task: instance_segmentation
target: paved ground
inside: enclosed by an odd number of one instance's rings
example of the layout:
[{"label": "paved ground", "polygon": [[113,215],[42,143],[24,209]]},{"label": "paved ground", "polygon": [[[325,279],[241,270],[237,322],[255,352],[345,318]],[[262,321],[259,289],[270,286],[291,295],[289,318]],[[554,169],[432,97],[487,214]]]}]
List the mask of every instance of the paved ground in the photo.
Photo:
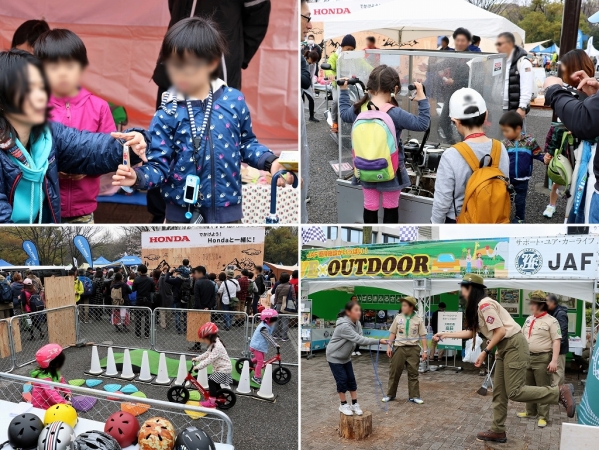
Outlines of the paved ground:
[{"label": "paved ground", "polygon": [[[236,405],[226,412],[233,422],[234,444],[236,448],[244,450],[261,450],[265,448],[298,449],[298,371],[296,366],[286,366],[293,372],[290,383],[282,386],[274,384],[273,391],[278,396],[275,403],[264,402],[246,397],[238,396]],[[135,338],[134,333],[116,334],[104,315],[104,320],[81,325],[80,335],[89,342],[103,342],[111,339],[115,346],[129,346],[137,348],[149,348],[149,340]],[[91,378],[82,372],[90,367],[91,347],[73,348],[66,349],[67,361],[63,373],[66,379]],[[186,352],[188,344],[183,337],[176,334],[172,322],[166,330],[162,330],[158,333],[157,342],[162,342],[165,352],[174,351]],[[241,346],[242,327],[233,327],[231,331],[223,336],[225,344],[230,343],[229,353],[233,357],[241,356],[236,353]],[[32,358],[36,349],[47,343],[47,337],[41,340],[36,333],[35,341],[23,340],[23,351],[19,356],[22,363]],[[133,384],[150,398],[166,401],[167,387],[163,387],[134,382]],[[14,373],[21,375],[28,375],[35,365],[30,365],[15,369]],[[292,328],[289,336],[294,339],[297,348],[297,328]],[[127,384],[122,382],[106,378],[103,384],[112,383]],[[100,356],[105,357],[106,349],[100,349]],[[285,343],[284,349],[293,344],[291,340]],[[178,355],[166,355],[178,359]],[[106,411],[111,407],[104,405]],[[195,424],[201,427],[201,421]],[[98,420],[95,416],[90,418]]]},{"label": "paved ground", "polygon": [[[337,222],[336,175],[328,162],[338,159],[338,148],[336,142],[331,138],[328,125],[323,118],[324,104],[316,114],[317,118],[322,120],[318,123],[307,122],[307,128],[310,151],[310,168],[311,182],[309,190],[311,201],[308,205],[309,221],[313,223],[333,223]],[[545,166],[537,161],[534,165],[533,178],[530,183],[527,201],[527,222],[534,223],[562,223],[565,212],[565,199],[560,199],[556,213],[551,220],[544,218],[542,214],[548,202],[549,191],[542,187],[545,175]],[[551,122],[551,110],[532,110],[527,119],[527,129],[538,141],[540,145],[544,147],[545,138]],[[317,99],[316,103],[317,107],[321,103],[321,99]],[[357,205],[353,206],[362,209],[362,205]],[[307,117],[307,102],[305,111]]]},{"label": "paved ground", "polygon": [[[484,449],[483,444],[475,440],[476,433],[489,428],[492,420],[491,393],[483,397],[476,393],[484,380],[471,364],[464,364],[465,370],[459,374],[449,369],[420,375],[420,389],[424,404],[418,405],[407,402],[407,388],[406,373],[402,375],[398,391],[398,401],[390,402],[387,413],[382,409],[381,392],[374,382],[372,361],[367,351],[353,361],[358,383],[358,398],[363,410],[371,411],[373,415],[373,435],[365,441],[351,441],[340,438],[337,433],[339,420],[338,401],[333,378],[322,351],[310,360],[302,359],[302,391],[301,428],[302,450],[316,450],[338,448],[357,450],[460,449]],[[549,425],[544,429],[537,428],[536,421],[520,419],[514,415],[523,408],[523,404],[510,402],[507,423],[508,443],[497,447],[509,449],[509,444],[518,440],[528,443],[528,450],[558,450],[562,421],[575,422],[575,419],[568,419],[564,408],[551,405]],[[385,390],[387,386],[388,360],[381,352],[378,372]],[[583,387],[578,383],[575,375],[568,374],[567,379],[575,385],[575,396],[579,401]]]}]

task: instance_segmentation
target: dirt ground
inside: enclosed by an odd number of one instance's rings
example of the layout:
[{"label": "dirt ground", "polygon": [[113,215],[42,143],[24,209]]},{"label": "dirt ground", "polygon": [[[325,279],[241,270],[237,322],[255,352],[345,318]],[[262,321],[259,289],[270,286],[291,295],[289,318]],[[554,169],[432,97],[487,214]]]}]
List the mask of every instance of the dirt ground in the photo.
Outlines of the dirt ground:
[{"label": "dirt ground", "polygon": [[[492,421],[492,393],[482,397],[476,393],[484,379],[471,364],[458,362],[457,366],[464,365],[464,371],[457,373],[451,368],[420,374],[420,392],[425,404],[419,405],[408,402],[407,373],[402,373],[396,401],[390,403],[386,413],[381,399],[383,394],[375,380],[371,358],[367,350],[359,357],[352,358],[358,384],[358,400],[363,410],[373,412],[373,436],[363,441],[350,441],[338,437],[339,403],[334,382],[323,352],[317,353],[312,360],[302,359],[301,406],[301,448],[307,450],[320,450],[335,448],[358,450],[457,449],[483,449],[484,445],[475,438],[477,432],[489,429]],[[548,426],[543,429],[536,427],[536,420],[518,419],[515,412],[524,411],[524,404],[510,402],[506,424],[508,442],[495,448],[510,449],[517,443],[526,443],[529,450],[559,450],[561,422],[575,422],[575,419],[568,419],[564,407],[551,406]],[[388,359],[381,351],[378,372],[384,390],[386,391],[388,374]],[[574,373],[567,373],[567,381],[575,385],[575,397],[578,403],[584,388]]]}]

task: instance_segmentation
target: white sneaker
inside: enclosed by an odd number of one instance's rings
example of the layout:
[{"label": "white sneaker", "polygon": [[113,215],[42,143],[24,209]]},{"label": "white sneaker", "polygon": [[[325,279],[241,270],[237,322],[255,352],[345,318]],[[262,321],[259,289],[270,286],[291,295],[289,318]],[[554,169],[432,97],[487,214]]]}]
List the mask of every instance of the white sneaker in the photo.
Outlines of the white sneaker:
[{"label": "white sneaker", "polygon": [[359,416],[363,415],[363,412],[360,407],[358,403],[351,405],[351,410],[352,410],[354,414]]},{"label": "white sneaker", "polygon": [[425,402],[419,398],[410,398],[409,401],[417,404],[422,404]]},{"label": "white sneaker", "polygon": [[386,403],[392,401],[397,397],[393,396],[386,396],[384,397],[383,397],[381,401]]},{"label": "white sneaker", "polygon": [[351,356],[357,356],[357,353],[356,352],[352,352]]},{"label": "white sneaker", "polygon": [[556,209],[556,207],[552,205],[547,205],[547,206],[544,212],[543,211],[543,216],[551,219],[554,214]]},{"label": "white sneaker", "polygon": [[355,354],[357,356],[361,356],[362,355],[360,351],[356,351]]},{"label": "white sneaker", "polygon": [[352,407],[348,404],[341,404],[339,407],[339,411],[345,415],[347,416],[351,416],[353,415],[353,411]]}]

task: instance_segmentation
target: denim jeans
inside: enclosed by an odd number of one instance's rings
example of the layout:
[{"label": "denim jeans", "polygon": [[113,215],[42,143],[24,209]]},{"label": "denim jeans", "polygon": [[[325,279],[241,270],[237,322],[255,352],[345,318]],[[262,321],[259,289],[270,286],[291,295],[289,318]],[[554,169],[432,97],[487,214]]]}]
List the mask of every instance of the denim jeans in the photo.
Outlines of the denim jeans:
[{"label": "denim jeans", "polygon": [[[231,326],[231,314],[224,314],[225,328],[226,329],[228,330]],[[230,304],[226,304],[222,303],[222,310],[227,311],[231,310]]]},{"label": "denim jeans", "polygon": [[592,224],[599,224],[599,194],[596,192],[594,192],[592,198],[590,206],[589,217],[589,223]]},{"label": "denim jeans", "polygon": [[[186,313],[181,311],[175,311],[174,314],[175,324],[177,333],[181,334],[186,332]],[[177,301],[173,303],[173,308],[183,308],[182,303]]]},{"label": "denim jeans", "polygon": [[357,384],[354,373],[353,368],[351,361],[343,364],[339,363],[335,363],[329,362],[330,368],[336,382],[337,392],[340,393],[344,393],[348,391],[353,392],[357,390]]},{"label": "denim jeans", "polygon": [[529,180],[521,180],[511,179],[510,181],[516,193],[515,198],[515,221],[525,221],[526,200],[527,192],[528,192]]}]

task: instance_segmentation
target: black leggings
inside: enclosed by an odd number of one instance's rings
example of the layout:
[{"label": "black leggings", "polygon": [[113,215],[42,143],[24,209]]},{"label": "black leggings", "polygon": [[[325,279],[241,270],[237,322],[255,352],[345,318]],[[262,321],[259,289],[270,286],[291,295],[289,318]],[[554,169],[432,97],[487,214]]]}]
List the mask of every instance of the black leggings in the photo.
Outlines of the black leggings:
[{"label": "black leggings", "polygon": [[208,379],[209,388],[209,392],[210,396],[215,398],[217,393],[221,388],[220,384],[216,382],[211,379]]},{"label": "black leggings", "polygon": [[315,110],[315,104],[314,100],[312,96],[307,94],[304,92],[302,92],[302,98],[307,98],[308,102],[309,112],[310,118],[314,118]]}]

